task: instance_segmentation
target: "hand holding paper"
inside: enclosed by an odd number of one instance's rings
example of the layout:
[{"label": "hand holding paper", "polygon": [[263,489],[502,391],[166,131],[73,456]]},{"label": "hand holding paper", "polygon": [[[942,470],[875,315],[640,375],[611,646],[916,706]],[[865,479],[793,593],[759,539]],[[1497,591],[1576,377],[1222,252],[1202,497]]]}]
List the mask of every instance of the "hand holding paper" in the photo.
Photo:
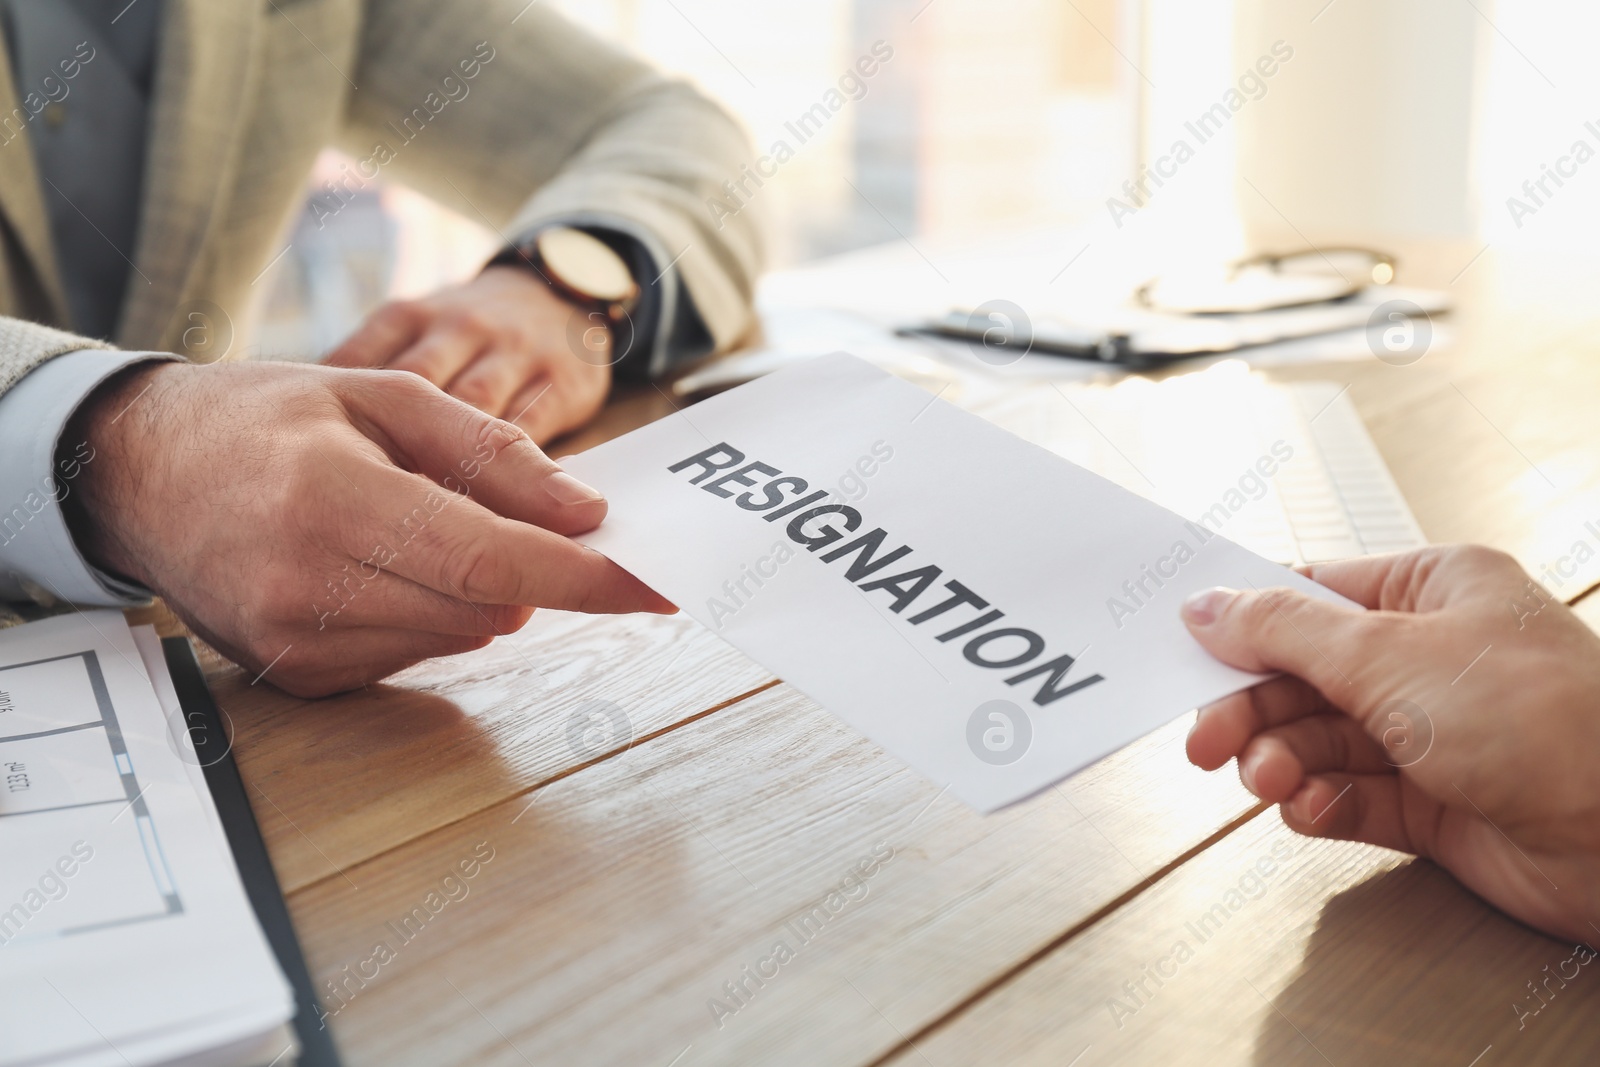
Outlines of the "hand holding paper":
[{"label": "hand holding paper", "polygon": [[566,468],[608,495],[611,518],[582,540],[613,558],[738,648],[979,810],[990,811],[1040,790],[1184,712],[1261,680],[1213,660],[1184,629],[1177,610],[1187,594],[1218,584],[1244,588],[1286,585],[1335,601],[1338,595],[861,361],[840,353],[770,375],[565,461]]}]

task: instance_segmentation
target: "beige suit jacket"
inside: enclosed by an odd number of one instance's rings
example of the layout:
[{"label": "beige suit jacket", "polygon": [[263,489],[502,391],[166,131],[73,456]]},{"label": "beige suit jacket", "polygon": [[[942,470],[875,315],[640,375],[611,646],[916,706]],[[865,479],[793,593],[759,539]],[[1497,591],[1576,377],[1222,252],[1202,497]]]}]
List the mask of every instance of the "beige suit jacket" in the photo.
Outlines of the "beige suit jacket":
[{"label": "beige suit jacket", "polygon": [[[651,235],[675,265],[719,349],[745,333],[760,256],[760,240],[749,212],[716,223],[705,205],[750,157],[745,136],[723,111],[685,83],[666,78],[536,3],[519,0],[166,0],[155,79],[137,248],[122,250],[133,265],[115,343],[122,348],[185,352],[183,338],[190,311],[215,304],[243,331],[260,294],[252,283],[281,249],[317,152],[330,145],[508,236],[551,218],[615,218]],[[71,335],[38,174],[26,131],[0,146],[0,323],[0,393],[52,355],[97,344]],[[25,126],[5,50],[0,47],[0,117],[12,114],[11,131]],[[468,81],[462,66],[488,53],[493,57]]]}]

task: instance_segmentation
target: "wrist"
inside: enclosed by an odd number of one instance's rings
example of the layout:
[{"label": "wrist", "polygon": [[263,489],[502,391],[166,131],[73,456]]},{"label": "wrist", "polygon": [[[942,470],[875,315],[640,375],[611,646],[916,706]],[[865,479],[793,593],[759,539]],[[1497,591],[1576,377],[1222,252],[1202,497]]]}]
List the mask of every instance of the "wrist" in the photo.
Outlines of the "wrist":
[{"label": "wrist", "polygon": [[533,276],[564,305],[574,310],[568,321],[567,343],[574,356],[592,366],[610,368],[628,356],[635,347],[637,328],[633,317],[646,293],[636,240],[615,231],[585,229],[557,223],[537,230],[492,260],[488,268],[515,267]]},{"label": "wrist", "polygon": [[590,369],[590,376],[598,375],[609,383],[613,367],[626,352],[632,336],[632,324],[625,317],[620,329],[610,314],[590,302],[575,300],[559,286],[552,285],[536,270],[519,261],[515,263],[498,262],[489,264],[479,277],[497,280],[495,286],[514,283],[520,293],[526,292],[528,318],[550,332],[545,336],[553,347],[557,345]]},{"label": "wrist", "polygon": [[58,467],[69,456],[93,456],[93,462],[84,462],[70,492],[61,501],[63,515],[77,548],[87,562],[98,569],[148,586],[134,537],[139,507],[147,492],[154,465],[149,446],[156,439],[168,387],[178,375],[195,369],[177,362],[150,362],[133,365],[115,374],[95,388],[73,413],[63,432],[57,448]]}]

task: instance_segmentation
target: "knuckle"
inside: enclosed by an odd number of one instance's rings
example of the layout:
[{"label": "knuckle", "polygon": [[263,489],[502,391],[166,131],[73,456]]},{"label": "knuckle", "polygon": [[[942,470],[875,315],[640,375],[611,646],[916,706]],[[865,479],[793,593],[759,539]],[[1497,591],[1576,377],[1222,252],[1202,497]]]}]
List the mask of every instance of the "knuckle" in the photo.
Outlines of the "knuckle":
[{"label": "knuckle", "polygon": [[1262,590],[1258,593],[1242,598],[1242,622],[1250,630],[1259,630],[1272,626],[1280,620],[1286,604],[1293,603],[1294,592],[1286,588],[1274,587]]},{"label": "knuckle", "polygon": [[507,451],[532,449],[542,458],[543,454],[526,431],[520,426],[503,418],[480,418],[473,432],[471,443],[474,455],[480,457],[486,464]]},{"label": "knuckle", "polygon": [[1516,559],[1508,553],[1496,548],[1478,544],[1455,545],[1445,551],[1469,564],[1487,570],[1500,570],[1521,572],[1522,568]]},{"label": "knuckle", "polygon": [[375,324],[380,324],[386,327],[403,327],[418,321],[425,315],[425,310],[420,302],[408,299],[400,299],[389,302],[374,313],[371,320]]},{"label": "knuckle", "polygon": [[603,596],[589,589],[581,589],[569,592],[564,596],[558,594],[554,599],[558,600],[562,609],[581,614],[605,614],[613,612],[613,608]]},{"label": "knuckle", "polygon": [[445,550],[446,573],[457,587],[460,596],[470,601],[499,603],[515,591],[509,587],[512,576],[508,573],[503,555],[481,541],[475,541]]},{"label": "knuckle", "polygon": [[1268,611],[1276,622],[1288,626],[1309,628],[1320,623],[1325,618],[1326,604],[1298,590],[1287,588],[1275,588],[1268,591]]},{"label": "knuckle", "polygon": [[451,497],[444,495],[448,490],[430,486],[408,501],[411,506],[409,511],[391,516],[385,523],[399,553],[415,552],[426,558],[448,560],[455,552],[457,546],[434,523],[435,517],[450,504]]},{"label": "knuckle", "polygon": [[[318,443],[313,435],[306,438],[302,447],[294,449],[278,464],[274,464],[276,470],[268,485],[258,487],[260,494],[259,499],[264,503],[267,521],[291,532],[295,530],[297,517],[306,515],[311,507],[325,503],[328,469],[318,452]],[[263,583],[261,591],[271,594],[271,583]],[[275,571],[283,565],[275,562],[270,565]]]},{"label": "knuckle", "polygon": [[1351,756],[1349,737],[1341,727],[1342,724],[1334,720],[1321,721],[1320,728],[1325,731],[1328,754],[1331,766],[1338,767],[1349,767]]},{"label": "knuckle", "polygon": [[485,321],[483,328],[494,347],[527,355],[531,355],[533,351],[533,334],[520,323],[492,322]]},{"label": "knuckle", "polygon": [[467,306],[453,309],[440,317],[441,325],[454,331],[481,336],[492,336],[498,332],[498,327],[491,317],[476,307]]},{"label": "knuckle", "polygon": [[512,634],[522,629],[530,620],[533,614],[533,609],[525,606],[517,605],[498,605],[487,610],[495,623],[497,634]]},{"label": "knuckle", "polygon": [[453,396],[479,410],[487,410],[496,397],[489,383],[478,377],[474,377],[452,384],[450,391]]},{"label": "knuckle", "polygon": [[411,370],[401,369],[387,369],[373,372],[373,386],[386,396],[396,399],[419,400],[433,397],[437,392],[436,387],[419,373]]},{"label": "knuckle", "polygon": [[627,598],[624,588],[615,580],[619,570],[614,563],[594,549],[582,545],[582,563],[570,581],[564,582],[556,589],[555,596],[566,610],[589,614],[614,613]]}]

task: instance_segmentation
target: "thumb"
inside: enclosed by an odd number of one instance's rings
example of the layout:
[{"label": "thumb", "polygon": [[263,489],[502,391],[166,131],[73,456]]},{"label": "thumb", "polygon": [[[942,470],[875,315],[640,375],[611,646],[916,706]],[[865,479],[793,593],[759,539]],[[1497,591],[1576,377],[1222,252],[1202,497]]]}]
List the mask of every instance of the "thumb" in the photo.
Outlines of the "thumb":
[{"label": "thumb", "polygon": [[1182,618],[1195,639],[1218,660],[1241,669],[1256,672],[1283,671],[1301,678],[1344,707],[1355,694],[1350,691],[1369,656],[1368,645],[1376,620],[1359,610],[1320,600],[1286,587],[1248,593],[1217,586],[1192,595],[1182,606]]}]

